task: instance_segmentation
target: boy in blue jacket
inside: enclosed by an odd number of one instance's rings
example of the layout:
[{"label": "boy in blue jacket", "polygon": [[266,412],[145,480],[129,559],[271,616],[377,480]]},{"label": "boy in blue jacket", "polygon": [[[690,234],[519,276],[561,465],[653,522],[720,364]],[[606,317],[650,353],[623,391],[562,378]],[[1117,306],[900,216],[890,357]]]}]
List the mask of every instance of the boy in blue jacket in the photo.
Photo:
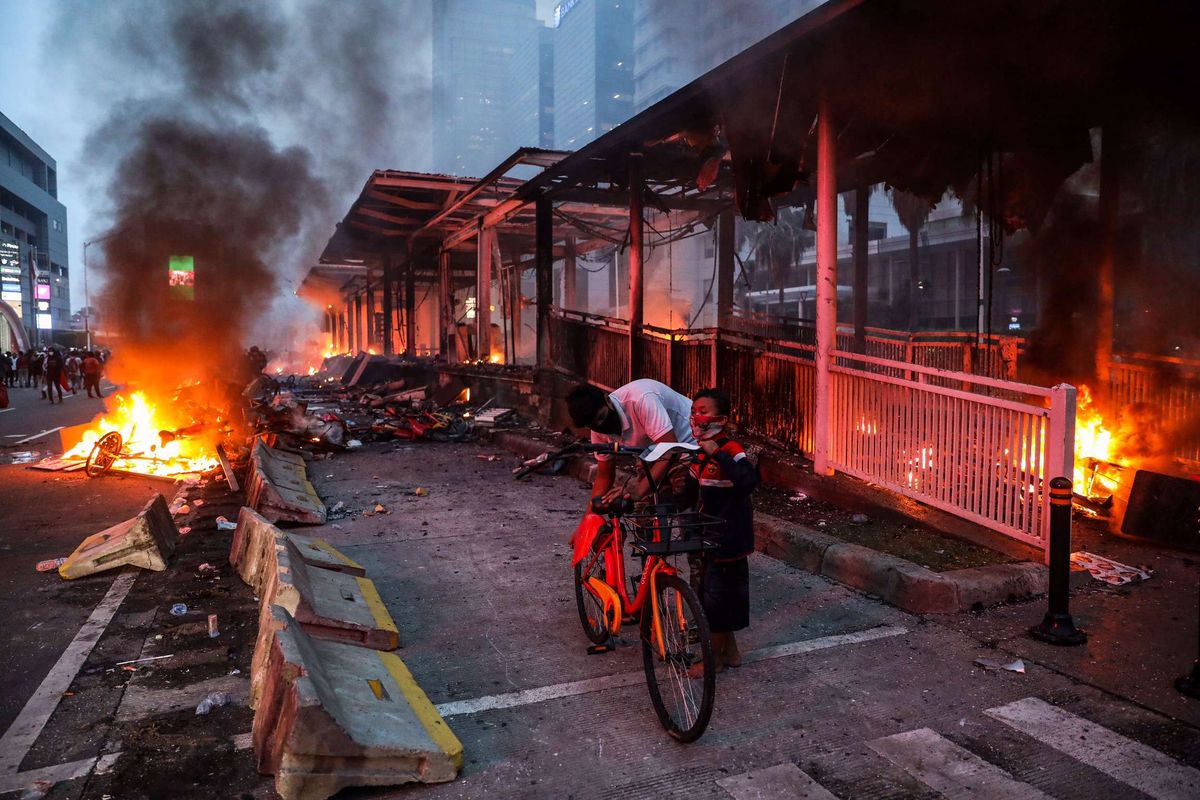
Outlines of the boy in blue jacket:
[{"label": "boy in blue jacket", "polygon": [[692,465],[692,474],[699,484],[700,498],[699,511],[725,520],[713,533],[720,547],[706,552],[702,561],[701,600],[711,631],[718,672],[726,666],[737,667],[742,663],[734,632],[749,626],[749,580],[748,557],[754,548],[751,494],[759,482],[758,470],[738,443],[727,435],[731,405],[728,395],[719,388],[701,390],[693,399],[690,419],[692,431],[701,449]]}]

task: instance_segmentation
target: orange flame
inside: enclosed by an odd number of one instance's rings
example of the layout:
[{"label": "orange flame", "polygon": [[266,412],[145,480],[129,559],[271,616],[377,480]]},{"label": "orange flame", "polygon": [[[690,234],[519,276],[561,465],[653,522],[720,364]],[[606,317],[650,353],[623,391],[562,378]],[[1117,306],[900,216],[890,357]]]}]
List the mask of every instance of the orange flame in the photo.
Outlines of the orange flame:
[{"label": "orange flame", "polygon": [[101,436],[113,431],[120,433],[123,442],[122,455],[112,464],[112,469],[161,476],[169,476],[206,471],[218,467],[220,463],[213,454],[214,444],[209,438],[172,438],[160,436],[160,431],[172,430],[180,426],[158,410],[141,391],[134,391],[129,396],[117,395],[115,408],[105,414],[88,429],[78,443],[64,454],[65,458],[86,459]]}]

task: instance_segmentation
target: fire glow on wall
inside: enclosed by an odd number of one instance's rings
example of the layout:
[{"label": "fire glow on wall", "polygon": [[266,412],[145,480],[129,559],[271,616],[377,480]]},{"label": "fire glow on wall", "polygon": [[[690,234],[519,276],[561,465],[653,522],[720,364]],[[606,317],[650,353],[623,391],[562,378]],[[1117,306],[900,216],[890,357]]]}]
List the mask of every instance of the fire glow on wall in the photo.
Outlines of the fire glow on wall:
[{"label": "fire glow on wall", "polygon": [[172,296],[180,299],[195,300],[195,284],[194,261],[193,256],[173,255],[169,257],[168,272],[170,292]]}]

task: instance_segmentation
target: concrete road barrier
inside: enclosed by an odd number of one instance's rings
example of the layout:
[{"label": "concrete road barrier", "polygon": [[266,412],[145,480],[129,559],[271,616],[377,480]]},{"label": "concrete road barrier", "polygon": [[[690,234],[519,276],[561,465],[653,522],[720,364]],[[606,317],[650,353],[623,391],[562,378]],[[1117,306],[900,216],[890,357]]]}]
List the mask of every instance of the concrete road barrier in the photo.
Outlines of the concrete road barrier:
[{"label": "concrete road barrier", "polygon": [[131,565],[155,571],[165,571],[167,561],[174,553],[178,537],[178,532],[164,497],[159,493],[133,518],[86,538],[58,569],[61,578],[70,580],[126,565]]},{"label": "concrete road barrier", "polygon": [[296,533],[287,533],[283,535],[294,547],[296,552],[309,566],[341,572],[350,575],[361,577],[366,575],[365,567],[347,556],[323,538],[304,535]]},{"label": "concrete road barrier", "polygon": [[398,631],[373,582],[367,578],[308,566],[291,542],[284,540],[275,544],[273,557],[275,566],[260,596],[263,604],[279,604],[296,618],[310,635],[325,639],[333,639],[381,650],[395,649],[399,644]]},{"label": "concrete road barrier", "polygon": [[336,571],[355,576],[365,576],[365,568],[347,556],[322,538],[284,532],[251,508],[244,506],[239,513],[237,525],[232,537],[229,560],[241,578],[261,596],[268,574],[276,569],[274,555],[276,546],[284,541],[291,541],[299,558],[310,566]]},{"label": "concrete road barrier", "polygon": [[247,504],[269,521],[319,525],[326,523],[326,508],[308,478],[305,464],[302,456],[269,447],[261,440],[257,440],[252,450],[246,490]]},{"label": "concrete road barrier", "polygon": [[462,763],[462,745],[417,684],[401,660],[393,654],[313,639],[279,606],[271,606],[268,621],[260,628],[272,631],[268,640],[259,644],[266,651],[261,659],[256,651],[261,690],[251,731],[259,772],[276,776],[276,790],[284,800],[324,800],[347,786],[386,786],[417,782],[443,782],[455,780]]}]

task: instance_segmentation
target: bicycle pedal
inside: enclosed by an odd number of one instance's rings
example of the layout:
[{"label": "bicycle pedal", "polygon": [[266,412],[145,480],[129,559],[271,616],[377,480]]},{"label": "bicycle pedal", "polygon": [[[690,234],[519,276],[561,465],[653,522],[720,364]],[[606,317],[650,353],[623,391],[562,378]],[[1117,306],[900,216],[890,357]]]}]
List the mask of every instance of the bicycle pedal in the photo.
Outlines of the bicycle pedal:
[{"label": "bicycle pedal", "polygon": [[610,643],[596,645],[592,645],[587,648],[587,655],[598,655],[607,653],[613,651],[615,648],[615,644],[610,642]]}]

